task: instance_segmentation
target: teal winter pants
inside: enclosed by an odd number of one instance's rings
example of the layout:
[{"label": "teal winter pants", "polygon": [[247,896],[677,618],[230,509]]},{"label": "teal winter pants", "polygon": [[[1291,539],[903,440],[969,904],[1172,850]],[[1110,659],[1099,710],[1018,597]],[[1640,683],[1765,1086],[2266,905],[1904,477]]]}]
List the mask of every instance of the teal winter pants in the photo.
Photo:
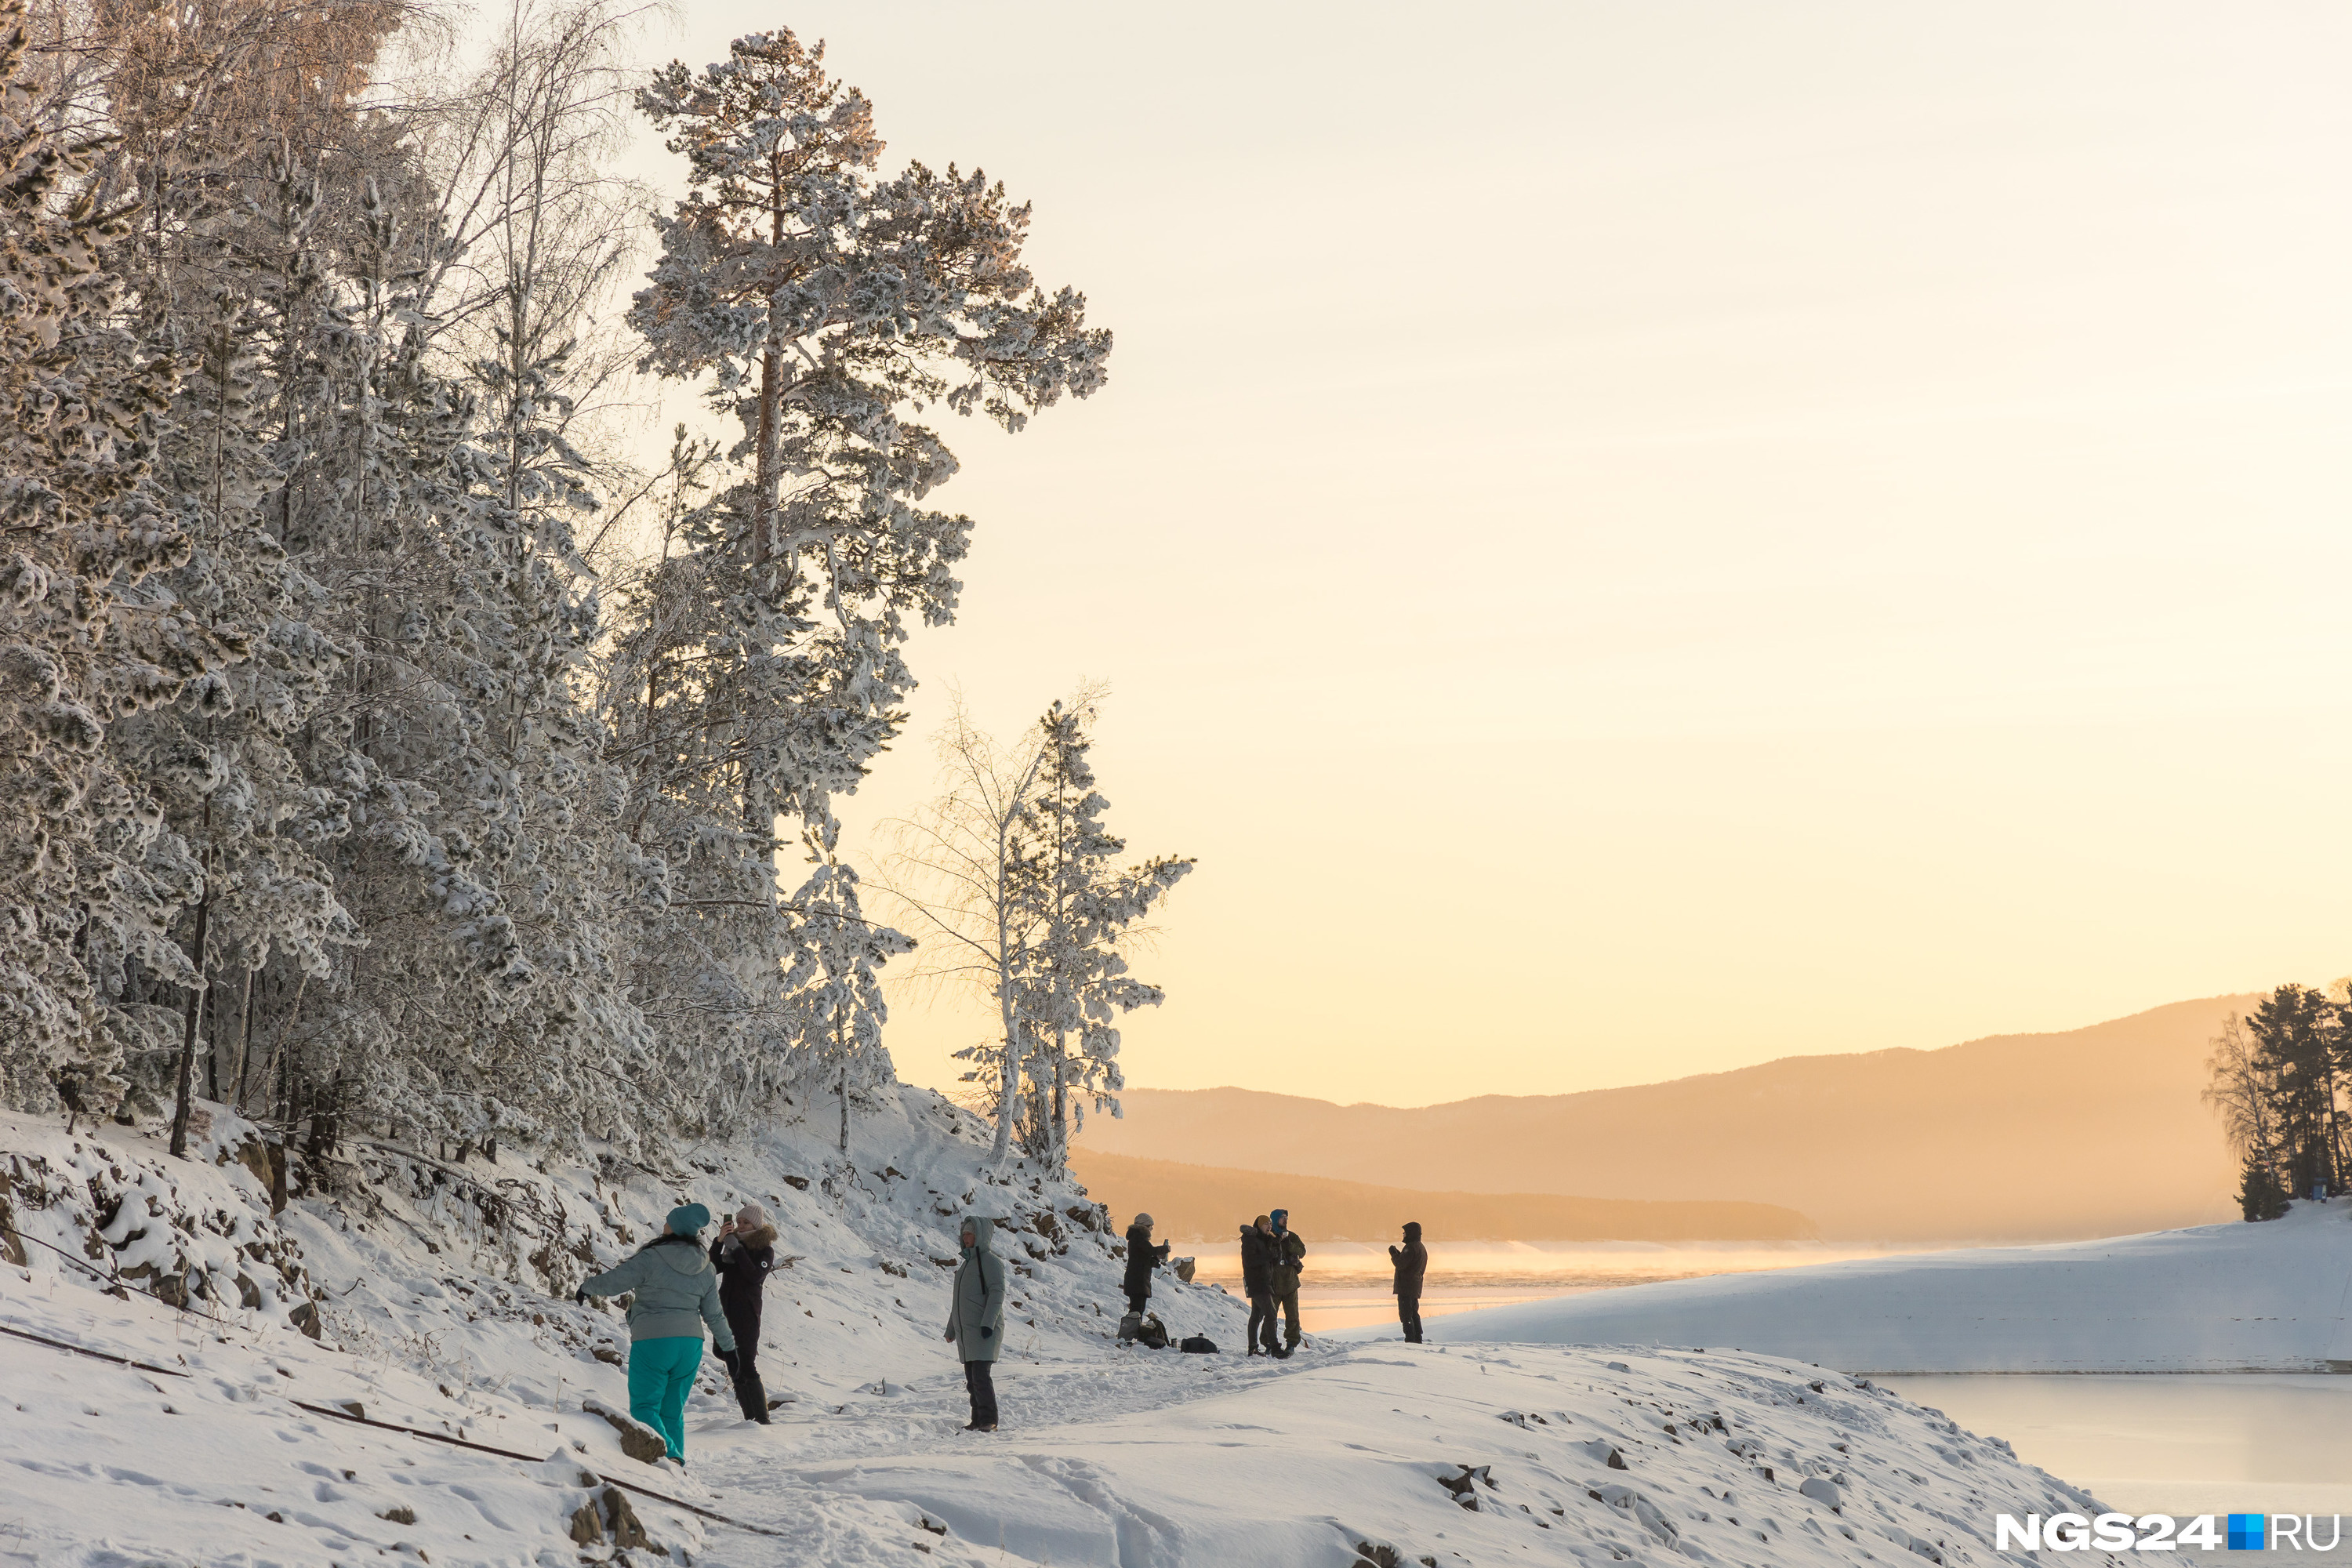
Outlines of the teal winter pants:
[{"label": "teal winter pants", "polygon": [[684,1461],[684,1408],[703,1353],[704,1339],[698,1334],[635,1340],[630,1348],[627,1371],[631,1416],[663,1434],[670,1458]]}]

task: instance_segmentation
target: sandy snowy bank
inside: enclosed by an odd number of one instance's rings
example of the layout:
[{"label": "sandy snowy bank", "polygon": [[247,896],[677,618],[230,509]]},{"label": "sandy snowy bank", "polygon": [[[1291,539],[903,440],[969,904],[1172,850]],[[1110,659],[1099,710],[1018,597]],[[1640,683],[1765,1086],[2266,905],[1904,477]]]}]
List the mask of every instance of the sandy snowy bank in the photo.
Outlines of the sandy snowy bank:
[{"label": "sandy snowy bank", "polygon": [[2352,1336],[2346,1316],[2352,1288],[2352,1202],[2301,1205],[2279,1222],[2216,1226],[2087,1242],[1920,1254],[1631,1287],[1429,1320],[1429,1337],[1444,1342],[1629,1343],[1739,1348],[1863,1373],[2019,1372],[2320,1372],[2352,1369]]}]

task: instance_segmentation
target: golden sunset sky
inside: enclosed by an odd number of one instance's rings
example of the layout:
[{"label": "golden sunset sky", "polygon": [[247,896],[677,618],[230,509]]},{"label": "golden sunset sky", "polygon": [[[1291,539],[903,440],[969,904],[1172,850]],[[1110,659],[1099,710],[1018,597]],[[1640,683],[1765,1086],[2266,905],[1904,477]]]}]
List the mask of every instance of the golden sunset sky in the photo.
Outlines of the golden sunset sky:
[{"label": "golden sunset sky", "polygon": [[[1005,5],[835,0],[759,7],[691,0],[646,58],[719,58],[733,33],[789,24],[872,98],[893,158],[981,164],[1037,206],[1031,256],[1044,282],[1076,284],[1118,338],[1109,389],[1008,439],[976,423],[950,431],[967,468],[941,500],[979,521],[960,624],[919,639],[914,728],[848,812],[857,845],[932,789],[928,738],[953,686],[1005,734],[1083,676],[1113,683],[1097,761],[1132,847],[1199,856],[1143,972],[1171,996],[1128,1028],[1129,1081],[1174,1089],[1226,1084],[1392,1105],[1648,1081],[1793,1054],[1938,1046],[1996,1032],[2067,1028],[2171,1001],[2352,971],[2352,7],[2328,3],[1745,4]],[[888,1036],[903,1075],[944,1086],[988,1014],[901,997]]]}]

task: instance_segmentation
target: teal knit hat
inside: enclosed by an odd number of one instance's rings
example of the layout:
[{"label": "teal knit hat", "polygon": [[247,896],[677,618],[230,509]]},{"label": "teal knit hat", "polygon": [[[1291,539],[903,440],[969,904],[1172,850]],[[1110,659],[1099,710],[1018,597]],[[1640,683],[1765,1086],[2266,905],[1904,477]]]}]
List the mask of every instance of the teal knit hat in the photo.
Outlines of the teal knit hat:
[{"label": "teal knit hat", "polygon": [[709,1209],[700,1203],[688,1203],[671,1211],[666,1221],[667,1231],[683,1236],[695,1236],[710,1222]]}]

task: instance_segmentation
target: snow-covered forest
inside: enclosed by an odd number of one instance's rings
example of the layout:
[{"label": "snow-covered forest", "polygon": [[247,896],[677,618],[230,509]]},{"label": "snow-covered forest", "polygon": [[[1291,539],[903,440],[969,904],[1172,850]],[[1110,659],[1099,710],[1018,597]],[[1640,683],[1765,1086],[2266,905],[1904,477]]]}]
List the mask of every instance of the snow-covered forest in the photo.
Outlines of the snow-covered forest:
[{"label": "snow-covered forest", "polygon": [[[769,1111],[850,1111],[893,1082],[879,975],[919,942],[987,959],[961,968],[998,1003],[1003,1027],[981,1062],[1006,1143],[1057,1155],[1074,1116],[1118,1089],[1116,1016],[1158,994],[1127,975],[1119,938],[1190,863],[1122,869],[1086,763],[1087,707],[1052,708],[1015,756],[992,825],[952,794],[883,909],[844,853],[835,809],[904,727],[910,632],[952,620],[974,521],[940,506],[961,420],[1020,431],[1033,415],[1104,386],[1111,341],[1074,289],[1040,284],[1022,261],[1030,209],[982,174],[910,161],[887,173],[873,106],[789,31],[745,37],[719,65],[635,69],[639,19],[622,0],[551,0],[485,22],[376,0],[150,5],[0,3],[0,1100],[25,1110],[185,1117],[192,1095],[227,1104],[273,1132],[276,1166],[357,1126],[422,1147],[606,1147],[628,1158],[679,1135],[722,1135]],[[648,387],[697,388],[725,434],[678,427],[663,461],[635,460]],[[687,165],[684,191],[652,194],[613,174],[614,149],[647,121]]]}]

